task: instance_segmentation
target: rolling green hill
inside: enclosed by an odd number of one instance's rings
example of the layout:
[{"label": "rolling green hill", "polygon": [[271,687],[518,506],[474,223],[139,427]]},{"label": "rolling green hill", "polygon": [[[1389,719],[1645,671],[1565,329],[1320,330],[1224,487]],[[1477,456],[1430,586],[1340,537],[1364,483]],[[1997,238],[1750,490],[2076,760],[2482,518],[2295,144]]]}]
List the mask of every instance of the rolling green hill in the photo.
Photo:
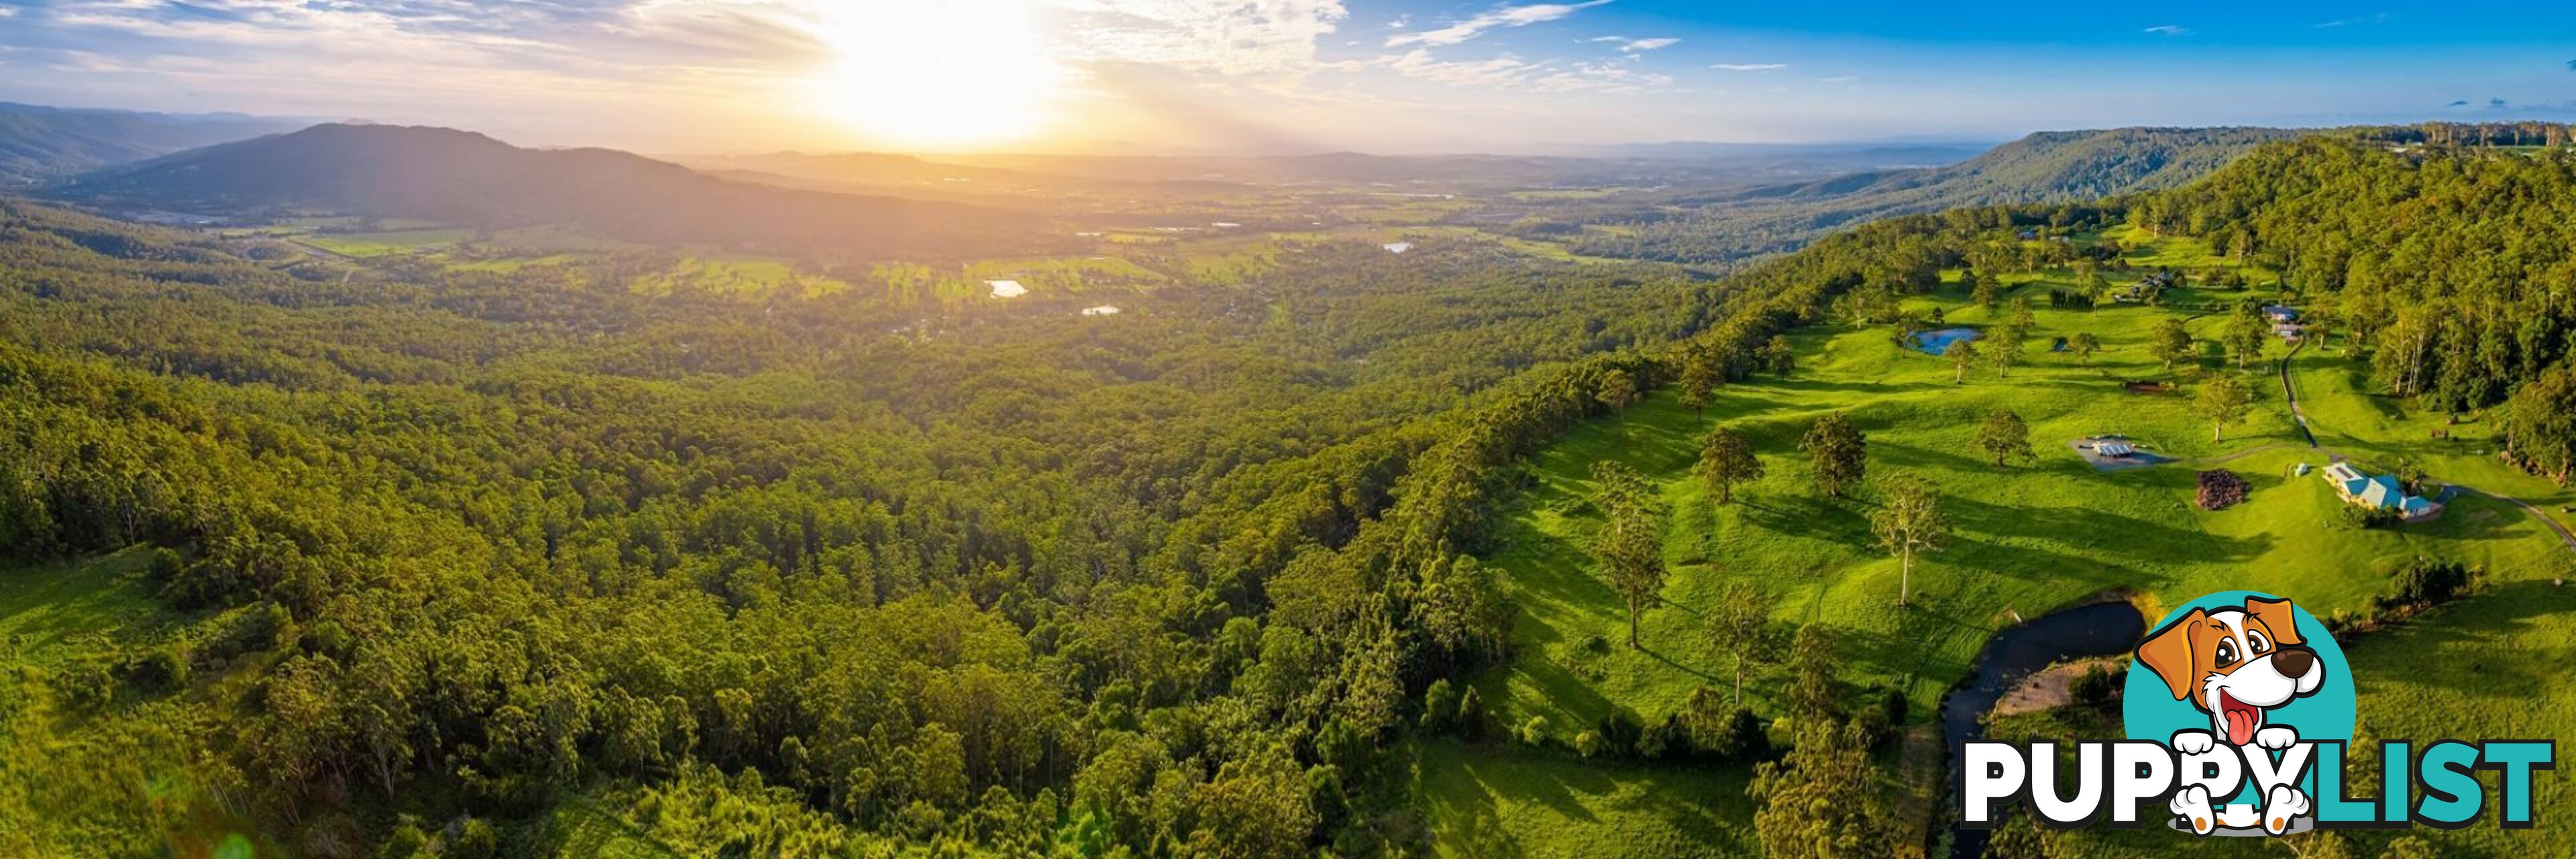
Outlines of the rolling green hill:
[{"label": "rolling green hill", "polygon": [[480,134],[441,128],[326,124],[294,132],[198,149],[82,175],[55,192],[91,205],[204,213],[331,214],[424,219],[488,229],[566,223],[613,238],[642,242],[727,244],[870,255],[905,253],[920,257],[971,254],[1032,243],[1037,223],[1016,213],[956,204],[797,190],[724,179],[624,152],[602,149],[538,150],[515,147]]}]

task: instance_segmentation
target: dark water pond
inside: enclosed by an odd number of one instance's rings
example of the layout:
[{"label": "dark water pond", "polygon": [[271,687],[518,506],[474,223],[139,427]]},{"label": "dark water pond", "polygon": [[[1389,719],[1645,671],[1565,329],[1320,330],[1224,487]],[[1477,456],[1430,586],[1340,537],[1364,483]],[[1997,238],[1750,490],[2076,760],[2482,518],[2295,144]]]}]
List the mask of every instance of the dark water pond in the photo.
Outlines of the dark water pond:
[{"label": "dark water pond", "polygon": [[[1942,701],[1942,725],[1953,774],[1966,740],[1983,738],[1984,730],[1980,720],[2012,687],[2029,675],[2058,661],[2124,653],[2136,645],[2145,630],[2145,620],[2129,603],[2114,601],[2093,603],[2056,612],[1997,632],[1972,665],[1972,675]],[[1989,831],[1954,829],[1950,859],[1972,859],[1982,854]],[[1944,799],[1945,809],[1957,800]]]}]

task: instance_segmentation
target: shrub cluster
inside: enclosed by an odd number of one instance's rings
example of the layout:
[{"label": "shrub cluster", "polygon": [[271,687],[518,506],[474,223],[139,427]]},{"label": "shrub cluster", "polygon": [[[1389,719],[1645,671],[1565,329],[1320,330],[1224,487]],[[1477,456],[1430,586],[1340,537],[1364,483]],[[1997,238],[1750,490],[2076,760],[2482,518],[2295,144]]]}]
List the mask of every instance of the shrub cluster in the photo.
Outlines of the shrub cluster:
[{"label": "shrub cluster", "polygon": [[2198,485],[2197,504],[2205,510],[2221,510],[2242,502],[2250,490],[2250,486],[2241,475],[2226,469],[2215,469],[2198,472]]}]

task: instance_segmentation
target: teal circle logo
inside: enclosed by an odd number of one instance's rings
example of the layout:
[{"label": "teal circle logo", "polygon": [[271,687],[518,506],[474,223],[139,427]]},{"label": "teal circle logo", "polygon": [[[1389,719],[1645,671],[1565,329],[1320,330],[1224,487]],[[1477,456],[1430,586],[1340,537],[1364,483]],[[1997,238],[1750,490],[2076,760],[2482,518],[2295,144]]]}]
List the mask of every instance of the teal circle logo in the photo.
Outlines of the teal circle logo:
[{"label": "teal circle logo", "polygon": [[[2214,744],[2274,748],[2291,741],[2350,740],[2358,717],[2353,681],[2342,651],[2323,623],[2289,599],[2255,591],[2236,590],[2208,594],[2175,608],[2158,621],[2135,649],[2123,694],[2124,727],[2128,738],[2178,746],[2201,741],[2192,737],[2177,743],[2178,732],[2199,732]],[[2313,797],[2317,776],[2312,771],[2299,780],[2301,789]],[[2250,785],[2227,803],[2258,803]]]}]

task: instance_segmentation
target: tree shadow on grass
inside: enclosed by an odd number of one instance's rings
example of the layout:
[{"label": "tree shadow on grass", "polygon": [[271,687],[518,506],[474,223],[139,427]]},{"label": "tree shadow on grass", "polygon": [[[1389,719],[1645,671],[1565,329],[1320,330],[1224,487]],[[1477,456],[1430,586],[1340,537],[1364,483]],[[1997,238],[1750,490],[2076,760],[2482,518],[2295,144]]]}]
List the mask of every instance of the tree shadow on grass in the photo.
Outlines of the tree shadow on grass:
[{"label": "tree shadow on grass", "polygon": [[1757,501],[1739,495],[1736,503],[1746,508],[1739,518],[1739,527],[1747,526],[1809,538],[1868,545],[1874,540],[1867,517],[1856,500],[1844,499],[1839,501],[1816,494],[1776,495]]},{"label": "tree shadow on grass", "polygon": [[1882,395],[1951,387],[1947,382],[1899,382],[1893,383],[1874,381],[1833,381],[1809,377],[1794,377],[1787,380],[1775,380],[1762,383],[1756,389],[1768,389],[1809,392],[1864,392],[1876,395]]},{"label": "tree shadow on grass", "polygon": [[[2082,506],[2059,506],[2037,511],[2024,507],[2008,507],[1957,494],[1944,495],[1941,503],[1962,533],[1991,535],[1996,540],[1986,543],[2014,560],[2035,564],[2063,557],[2010,545],[2014,540],[2068,542],[2075,536],[2110,539],[2135,550],[2163,552],[2197,562],[2244,562],[2271,551],[2274,541],[2270,536],[2230,537],[2211,534],[2197,528],[2184,528]],[[2042,569],[2033,565],[2015,568]]]},{"label": "tree shadow on grass", "polygon": [[2404,682],[2434,687],[2477,700],[2471,710],[2526,707],[2541,699],[2551,684],[2567,682],[2566,667],[2539,649],[2565,643],[2537,626],[2541,617],[2576,612],[2576,590],[2535,579],[2494,586],[2485,592],[2408,619],[2395,628],[2366,633],[2345,649],[2357,675],[2404,678]]}]

